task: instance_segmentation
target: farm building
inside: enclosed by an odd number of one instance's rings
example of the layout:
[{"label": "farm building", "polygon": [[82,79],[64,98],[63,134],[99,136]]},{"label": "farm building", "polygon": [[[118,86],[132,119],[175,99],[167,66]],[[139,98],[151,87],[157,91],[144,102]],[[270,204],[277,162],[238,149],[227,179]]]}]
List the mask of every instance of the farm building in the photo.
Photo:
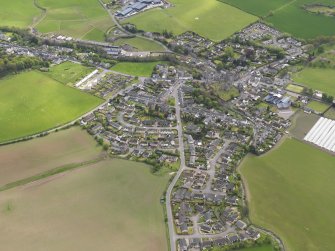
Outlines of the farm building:
[{"label": "farm building", "polygon": [[321,117],[307,134],[304,139],[305,140],[312,143],[317,145],[325,149],[330,151],[335,152],[335,121],[330,119],[325,118]]},{"label": "farm building", "polygon": [[118,11],[116,15],[120,17],[125,17],[130,16],[139,12],[147,8],[162,4],[162,1],[160,0],[139,0],[132,4],[126,6],[122,9],[119,11]]},{"label": "farm building", "polygon": [[283,97],[281,94],[271,93],[265,97],[264,100],[269,103],[277,106],[278,109],[286,109],[290,107],[291,106],[291,102],[290,97]]}]

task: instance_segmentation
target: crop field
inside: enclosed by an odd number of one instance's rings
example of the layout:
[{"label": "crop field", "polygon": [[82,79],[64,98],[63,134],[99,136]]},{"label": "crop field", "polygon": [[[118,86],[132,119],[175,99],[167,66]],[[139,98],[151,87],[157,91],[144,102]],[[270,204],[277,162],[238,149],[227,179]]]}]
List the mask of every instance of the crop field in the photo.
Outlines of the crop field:
[{"label": "crop field", "polygon": [[243,162],[240,168],[243,178],[246,183],[250,212],[251,221],[256,224],[264,227],[274,232],[281,237],[288,251],[304,250],[305,251],[314,251],[335,250],[335,233],[332,226],[335,224],[334,212],[335,208],[335,202],[333,198],[335,197],[334,181],[335,177],[334,156],[322,151],[311,145],[306,144],[294,139],[286,139],[279,147],[260,157],[252,156],[248,156]]},{"label": "crop field", "polygon": [[48,73],[49,76],[54,79],[64,84],[68,84],[70,85],[74,84],[92,72],[95,69],[84,66],[83,65],[70,62],[64,62],[64,63],[51,67]]},{"label": "crop field", "polygon": [[165,51],[164,47],[157,43],[149,40],[138,37],[133,37],[135,38],[121,38],[115,41],[114,44],[114,45],[121,46],[126,44],[131,46],[137,50],[138,51],[145,51],[160,52]]},{"label": "crop field", "polygon": [[0,147],[0,187],[10,183],[30,177],[52,169],[65,166],[71,164],[76,164],[98,158],[101,153],[101,147],[98,147],[96,141],[85,131],[76,126],[69,129],[60,131],[41,138]]},{"label": "crop field", "polygon": [[38,24],[36,28],[41,32],[48,33],[50,32],[78,38],[95,40],[100,41],[104,41],[104,34],[107,30],[109,28],[114,25],[110,17],[100,4],[99,1],[85,0],[61,0],[57,1],[49,0],[39,0],[39,5],[47,9],[46,16]]},{"label": "crop field", "polygon": [[256,21],[257,17],[244,12],[238,9],[215,0],[171,0],[170,2],[175,6],[167,9],[153,9],[139,14],[124,20],[124,23],[132,23],[136,25],[138,29],[153,32],[161,32],[164,30],[171,31],[175,34],[180,34],[187,31],[193,31],[204,37],[206,37],[214,41],[220,41],[228,37],[234,33],[242,29],[246,26]]},{"label": "crop field", "polygon": [[41,15],[41,10],[35,7],[32,0],[28,0],[12,1],[3,0],[2,2],[1,0],[0,17],[0,26],[16,26],[14,27],[24,28],[32,24],[36,18]]},{"label": "crop field", "polygon": [[293,78],[295,82],[302,84],[308,88],[312,88],[314,90],[318,90],[324,92],[329,95],[335,96],[335,70],[333,69],[311,68],[306,68],[301,71],[295,74]]},{"label": "crop field", "polygon": [[311,101],[307,106],[308,107],[315,111],[319,113],[322,113],[326,111],[329,107],[329,105],[327,105],[327,104],[315,101]]},{"label": "crop field", "polygon": [[123,251],[127,250],[150,251],[167,251],[167,244],[163,211],[160,199],[168,181],[168,176],[155,176],[150,173],[148,166],[140,163],[114,159],[100,162],[91,166],[80,168],[22,186],[1,192],[0,201],[0,213],[1,221],[0,238],[2,249],[7,250],[23,250],[27,251],[44,250],[46,246],[49,251],[58,250],[103,250]]},{"label": "crop field", "polygon": [[[242,10],[260,17],[265,17],[265,21],[273,25],[278,29],[284,32],[290,33],[294,36],[305,39],[312,38],[323,35],[328,36],[335,34],[334,25],[335,27],[335,19],[329,16],[312,13],[304,9],[303,5],[313,2],[309,0],[278,0],[274,1],[260,0],[220,0]],[[317,2],[329,5],[333,5],[333,0],[321,0]]]},{"label": "crop field", "polygon": [[111,70],[126,74],[135,76],[150,77],[154,69],[157,64],[163,64],[166,62],[159,61],[157,62],[121,62],[112,67]]},{"label": "crop field", "polygon": [[22,73],[18,75],[6,77],[0,80],[0,142],[6,141],[37,133],[64,124],[73,120],[97,106],[104,101],[96,97],[64,85],[52,79],[43,73],[35,71],[31,71]]}]

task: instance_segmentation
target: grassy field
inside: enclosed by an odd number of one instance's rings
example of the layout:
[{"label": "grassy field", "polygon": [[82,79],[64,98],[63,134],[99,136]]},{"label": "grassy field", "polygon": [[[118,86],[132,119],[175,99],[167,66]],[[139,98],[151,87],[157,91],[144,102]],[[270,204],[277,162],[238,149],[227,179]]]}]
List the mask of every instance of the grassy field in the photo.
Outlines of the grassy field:
[{"label": "grassy field", "polygon": [[292,117],[292,125],[289,131],[292,136],[298,139],[302,140],[314,125],[320,117],[320,116],[317,115],[312,113],[308,114],[300,110]]},{"label": "grassy field", "polygon": [[278,148],[260,157],[249,156],[245,159],[240,168],[242,175],[247,187],[251,221],[256,224],[264,227],[278,234],[283,239],[287,251],[316,251],[335,250],[335,233],[332,228],[335,223],[334,213],[335,209],[335,202],[333,198],[335,197],[334,181],[335,177],[334,157],[312,146],[293,139],[286,139]]},{"label": "grassy field", "polygon": [[153,32],[161,32],[165,29],[166,30],[171,31],[175,34],[180,34],[186,31],[193,31],[214,41],[220,41],[230,36],[235,32],[240,30],[251,23],[256,21],[257,17],[246,13],[238,9],[215,0],[171,0],[170,2],[175,6],[167,9],[153,9],[126,19],[123,23],[133,23],[140,29]]},{"label": "grassy field", "polygon": [[335,70],[333,69],[310,68],[306,68],[301,71],[295,74],[293,79],[298,83],[300,83],[309,88],[311,88],[314,90],[318,90],[324,92],[333,96],[335,96]]},{"label": "grassy field", "polygon": [[297,93],[302,93],[304,89],[303,87],[297,85],[289,84],[286,88],[286,90]]},{"label": "grassy field", "polygon": [[160,52],[165,51],[164,47],[157,43],[149,40],[137,37],[133,38],[122,38],[115,41],[114,44],[115,45],[121,46],[126,44],[131,46],[137,50],[138,51],[147,51]]},{"label": "grassy field", "polygon": [[166,63],[164,62],[159,61],[157,62],[121,62],[112,67],[111,70],[130,75],[137,76],[150,77],[156,65],[159,64]]},{"label": "grassy field", "polygon": [[10,76],[0,80],[0,142],[6,141],[17,138],[33,134],[58,126],[75,119],[86,112],[103,102],[103,100],[85,93],[73,88],[63,85],[47,76],[46,74],[35,71],[20,73],[20,75]]},{"label": "grassy field", "polygon": [[[278,29],[284,32],[290,33],[294,36],[305,39],[312,38],[323,35],[327,36],[335,34],[335,18],[324,15],[318,15],[305,10],[301,7],[306,4],[314,2],[310,0],[278,0],[274,1],[262,0],[222,0],[222,1],[238,8],[249,13],[262,17],[266,17],[265,21],[273,25]],[[318,3],[322,3],[328,5],[332,5],[334,4],[332,0],[319,0]]]},{"label": "grassy field", "polygon": [[167,251],[167,244],[163,211],[160,198],[168,182],[168,176],[155,176],[151,174],[148,167],[144,164],[121,160],[113,160],[100,162],[91,166],[77,169],[23,186],[2,192],[0,198],[0,211],[1,221],[0,238],[2,249],[7,250],[23,250],[27,251],[44,250],[46,246],[48,251],[59,250],[104,250],[123,251],[127,250],[148,251]]},{"label": "grassy field", "polygon": [[307,107],[308,107],[313,110],[319,113],[323,113],[324,112],[328,109],[330,105],[327,105],[327,104],[315,101],[312,101],[308,103]]},{"label": "grassy field", "polygon": [[41,15],[41,10],[35,7],[32,0],[9,1],[3,0],[1,1],[0,16],[0,25],[3,26],[13,26],[17,27],[24,28],[32,24],[36,18],[40,15]]},{"label": "grassy field", "polygon": [[335,108],[331,108],[323,115],[326,117],[330,119],[331,119],[335,120]]},{"label": "grassy field", "polygon": [[64,63],[51,67],[48,74],[50,77],[64,84],[70,84],[70,85],[75,83],[83,78],[94,70],[93,68],[86,67],[80,64],[76,64],[71,62],[64,62]]},{"label": "grassy field", "polygon": [[104,34],[108,28],[114,25],[110,17],[100,4],[99,1],[85,0],[61,0],[57,1],[49,0],[39,0],[39,5],[47,9],[47,16],[37,25],[37,29],[42,32],[48,33],[50,32],[78,38],[102,41],[104,40]]},{"label": "grassy field", "polygon": [[54,133],[47,136],[28,141],[0,147],[0,187],[18,180],[30,177],[54,168],[65,166],[71,164],[85,162],[97,158],[101,153],[101,148],[97,146],[96,142],[89,134],[77,127],[72,127],[72,128]]}]

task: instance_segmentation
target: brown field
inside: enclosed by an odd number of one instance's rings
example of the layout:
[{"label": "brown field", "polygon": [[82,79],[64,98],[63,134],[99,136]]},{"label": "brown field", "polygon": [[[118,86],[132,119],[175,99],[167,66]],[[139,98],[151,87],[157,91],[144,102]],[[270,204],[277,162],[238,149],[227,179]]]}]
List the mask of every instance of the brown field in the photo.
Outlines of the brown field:
[{"label": "brown field", "polygon": [[97,158],[101,153],[101,148],[98,147],[94,139],[84,131],[78,127],[74,127],[69,129],[54,133],[44,137],[28,141],[0,147],[0,187],[12,182],[32,176],[51,169],[71,164],[83,162]]},{"label": "brown field", "polygon": [[53,176],[5,191],[0,193],[0,236],[1,250],[50,251],[71,251],[75,250],[88,251],[94,250],[105,251],[167,251],[167,246],[163,210],[159,200],[168,182],[168,176],[156,176],[151,174],[148,167],[144,164],[122,160],[115,159],[104,161]]}]

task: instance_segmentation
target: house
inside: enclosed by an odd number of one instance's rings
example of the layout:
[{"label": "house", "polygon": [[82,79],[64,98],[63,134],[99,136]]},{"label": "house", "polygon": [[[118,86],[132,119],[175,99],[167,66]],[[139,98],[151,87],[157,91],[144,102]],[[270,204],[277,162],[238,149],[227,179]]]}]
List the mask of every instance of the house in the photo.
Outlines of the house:
[{"label": "house", "polygon": [[247,224],[241,220],[238,220],[236,223],[237,228],[238,228],[242,230],[244,230],[247,226]]},{"label": "house", "polygon": [[179,239],[178,242],[178,251],[186,251],[188,250],[188,246],[186,240],[184,239]]},{"label": "house", "polygon": [[212,229],[211,226],[207,225],[208,224],[204,224],[200,226],[200,231],[203,233],[210,233]]}]

